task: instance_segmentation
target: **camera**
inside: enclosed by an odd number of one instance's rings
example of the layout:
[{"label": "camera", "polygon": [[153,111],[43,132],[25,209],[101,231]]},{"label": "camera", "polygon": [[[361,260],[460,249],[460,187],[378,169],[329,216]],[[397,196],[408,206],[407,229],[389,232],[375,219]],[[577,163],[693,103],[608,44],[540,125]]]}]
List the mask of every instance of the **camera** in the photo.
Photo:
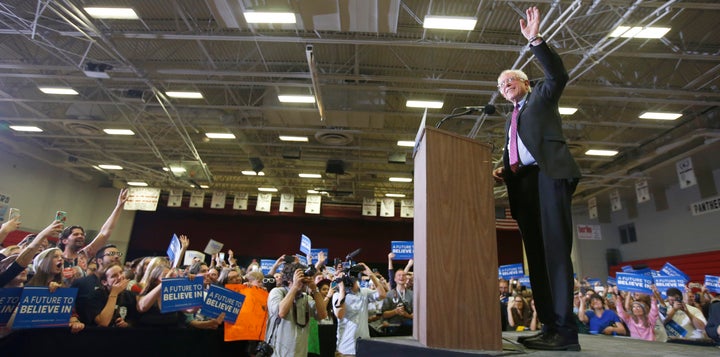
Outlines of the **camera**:
[{"label": "camera", "polygon": [[316,268],[314,266],[310,265],[307,269],[303,270],[303,275],[306,277],[313,277],[317,272]]},{"label": "camera", "polygon": [[273,347],[269,344],[263,341],[259,341],[255,350],[255,356],[258,357],[268,357],[273,355],[274,351]]}]

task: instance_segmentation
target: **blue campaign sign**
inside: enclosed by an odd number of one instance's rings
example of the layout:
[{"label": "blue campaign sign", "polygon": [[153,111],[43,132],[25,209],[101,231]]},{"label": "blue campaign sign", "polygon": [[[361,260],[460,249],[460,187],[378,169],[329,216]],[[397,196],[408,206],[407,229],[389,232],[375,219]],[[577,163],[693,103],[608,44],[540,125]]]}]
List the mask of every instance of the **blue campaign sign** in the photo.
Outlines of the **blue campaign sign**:
[{"label": "blue campaign sign", "polygon": [[524,286],[528,289],[531,289],[530,279],[529,276],[525,275],[525,276],[520,277],[517,279],[519,284],[522,286]]},{"label": "blue campaign sign", "polygon": [[587,281],[590,286],[592,286],[601,285],[601,280],[598,278],[588,278]]},{"label": "blue campaign sign", "polygon": [[6,326],[12,314],[19,302],[21,294],[22,294],[23,288],[16,287],[18,288],[0,288],[0,327]]},{"label": "blue campaign sign", "polygon": [[327,264],[329,255],[329,249],[327,248],[312,248],[311,251],[313,262],[318,262],[319,258],[318,257],[318,253],[323,252],[325,258],[323,264]]},{"label": "blue campaign sign", "polygon": [[395,254],[394,260],[406,260],[413,259],[414,253],[414,241],[391,241],[391,252]]},{"label": "blue campaign sign", "polygon": [[617,282],[615,278],[608,276],[607,280],[606,281],[608,286],[617,286]]},{"label": "blue campaign sign", "polygon": [[12,329],[68,326],[70,320],[78,289],[76,288],[58,288],[55,292],[51,293],[47,287],[25,287],[21,295]]},{"label": "blue campaign sign", "polygon": [[624,272],[631,273],[629,272],[634,272],[634,268],[633,270],[632,266],[626,265],[627,266],[623,266],[622,265],[621,270]]},{"label": "blue campaign sign", "polygon": [[617,273],[616,280],[617,282],[617,286],[620,291],[631,292],[637,292],[652,295],[651,285],[654,283],[652,277],[643,274],[629,273]]},{"label": "blue campaign sign", "polygon": [[499,276],[504,279],[508,280],[521,277],[525,275],[522,263],[517,263],[515,264],[503,265],[499,267]]},{"label": "blue campaign sign", "polygon": [[685,294],[685,285],[686,281],[684,277],[680,276],[656,276],[654,280],[656,287],[663,297],[666,297],[666,293],[667,289],[672,288],[676,288]]},{"label": "blue campaign sign", "polygon": [[298,262],[303,265],[308,265],[307,258],[306,256],[298,255],[295,256],[298,258]]},{"label": "blue campaign sign", "polygon": [[261,270],[264,275],[268,275],[272,267],[275,263],[275,260],[269,259],[261,259],[260,264]]},{"label": "blue campaign sign", "polygon": [[191,280],[186,277],[174,278],[163,278],[161,284],[161,312],[164,313],[183,310],[201,306],[203,302],[203,277],[198,276]]},{"label": "blue campaign sign", "polygon": [[663,275],[668,276],[680,276],[684,278],[686,284],[689,280],[690,280],[688,275],[667,261],[663,266],[660,271]]},{"label": "blue campaign sign", "polygon": [[176,266],[176,258],[180,259],[179,254],[181,250],[181,244],[177,235],[173,233],[173,236],[167,250],[167,254],[170,260],[171,263],[172,261],[173,266]]},{"label": "blue campaign sign", "polygon": [[208,291],[203,304],[201,312],[205,317],[215,318],[225,311],[225,317],[224,321],[233,324],[236,322],[239,313],[245,299],[244,295],[234,291],[215,285],[211,285]]},{"label": "blue campaign sign", "polygon": [[705,275],[705,280],[704,284],[708,291],[714,293],[720,293],[720,277],[716,276],[709,275]]},{"label": "blue campaign sign", "polygon": [[303,233],[301,236],[300,252],[301,252],[307,255],[312,253],[311,252],[311,239],[305,235]]}]

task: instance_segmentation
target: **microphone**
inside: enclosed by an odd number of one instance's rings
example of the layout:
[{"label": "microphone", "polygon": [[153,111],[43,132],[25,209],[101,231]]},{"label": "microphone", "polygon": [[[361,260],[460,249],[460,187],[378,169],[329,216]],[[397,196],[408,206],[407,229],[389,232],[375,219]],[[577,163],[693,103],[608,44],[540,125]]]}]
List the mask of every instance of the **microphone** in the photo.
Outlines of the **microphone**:
[{"label": "microphone", "polygon": [[496,110],[495,106],[492,104],[486,104],[488,105],[480,106],[469,106],[461,107],[466,110],[467,110],[480,112],[481,111],[485,114],[493,114],[497,111]]}]

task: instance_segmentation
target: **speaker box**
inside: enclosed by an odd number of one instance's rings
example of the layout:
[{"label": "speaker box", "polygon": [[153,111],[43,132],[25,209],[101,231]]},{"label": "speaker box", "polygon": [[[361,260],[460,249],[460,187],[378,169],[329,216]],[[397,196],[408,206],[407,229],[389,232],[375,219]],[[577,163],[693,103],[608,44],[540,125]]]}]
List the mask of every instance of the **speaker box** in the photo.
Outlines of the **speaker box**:
[{"label": "speaker box", "polygon": [[253,158],[249,158],[249,161],[253,170],[253,171],[258,172],[262,171],[264,167],[264,165],[261,160],[262,159],[255,157],[251,157]]},{"label": "speaker box", "polygon": [[343,174],[345,173],[345,165],[343,161],[341,160],[328,160],[326,166],[326,173]]}]

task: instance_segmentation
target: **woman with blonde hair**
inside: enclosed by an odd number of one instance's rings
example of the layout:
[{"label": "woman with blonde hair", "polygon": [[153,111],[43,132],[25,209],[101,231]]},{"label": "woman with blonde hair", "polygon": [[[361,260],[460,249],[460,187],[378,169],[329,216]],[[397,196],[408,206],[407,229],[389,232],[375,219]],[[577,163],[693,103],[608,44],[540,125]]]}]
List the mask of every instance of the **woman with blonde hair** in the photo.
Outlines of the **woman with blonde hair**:
[{"label": "woman with blonde hair", "polygon": [[[626,300],[624,305],[620,294],[616,298],[616,308],[618,315],[627,327],[630,333],[630,337],[638,339],[642,339],[650,341],[655,341],[655,322],[658,317],[658,306],[656,298],[652,295],[650,306],[647,303],[640,300],[631,301],[631,294],[627,293],[625,297]],[[630,313],[626,312],[624,307],[625,303],[632,307]]]}]

